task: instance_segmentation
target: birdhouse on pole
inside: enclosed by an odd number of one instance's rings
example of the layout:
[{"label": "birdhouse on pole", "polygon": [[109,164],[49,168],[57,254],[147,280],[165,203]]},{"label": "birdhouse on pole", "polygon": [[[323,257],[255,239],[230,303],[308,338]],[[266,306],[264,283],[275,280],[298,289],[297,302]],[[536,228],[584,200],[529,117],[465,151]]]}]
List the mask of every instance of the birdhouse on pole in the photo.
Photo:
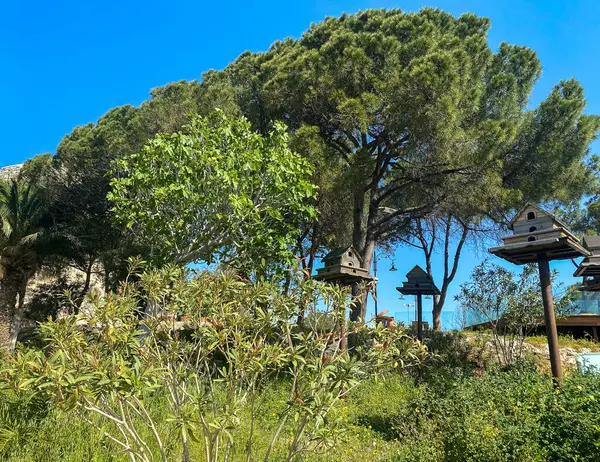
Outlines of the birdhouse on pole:
[{"label": "birdhouse on pole", "polygon": [[574,277],[582,277],[584,278],[582,286],[578,289],[584,291],[596,292],[600,291],[600,236],[585,236],[583,239],[583,247],[591,254],[584,258],[574,273]]},{"label": "birdhouse on pole", "polygon": [[551,284],[549,261],[591,256],[591,252],[582,246],[566,225],[551,214],[531,203],[527,203],[515,216],[508,225],[514,234],[502,238],[504,245],[499,247],[489,248],[489,252],[510,262],[519,265],[537,262],[539,270],[551,367],[553,376],[559,385],[562,381],[562,367],[560,359]]},{"label": "birdhouse on pole", "polygon": [[502,238],[504,245],[489,249],[489,252],[510,262],[519,265],[538,262],[540,254],[548,261],[552,260],[571,259],[590,254],[580,243],[564,223],[551,214],[528,202],[515,216],[508,225],[514,234]]},{"label": "birdhouse on pole", "polygon": [[361,267],[362,263],[362,259],[352,245],[346,247],[338,248],[331,251],[323,258],[323,267],[316,270],[317,274],[314,279],[326,282],[333,282],[346,285],[364,281],[369,282],[375,279],[369,274],[369,270]]},{"label": "birdhouse on pole", "polygon": [[[329,283],[344,285],[350,285],[364,281],[366,282],[377,281],[369,273],[368,269],[362,268],[362,259],[356,251],[353,246],[348,246],[331,250],[323,259],[323,267],[318,269],[314,279]],[[340,320],[340,338],[342,339],[340,347],[342,351],[346,351],[347,345],[345,315]]]},{"label": "birdhouse on pole", "polygon": [[417,299],[417,336],[420,341],[422,341],[422,329],[423,325],[422,316],[422,295],[440,295],[440,291],[435,285],[433,280],[430,275],[423,270],[420,266],[416,265],[413,269],[406,274],[407,279],[402,286],[395,288],[404,295],[416,295]]}]

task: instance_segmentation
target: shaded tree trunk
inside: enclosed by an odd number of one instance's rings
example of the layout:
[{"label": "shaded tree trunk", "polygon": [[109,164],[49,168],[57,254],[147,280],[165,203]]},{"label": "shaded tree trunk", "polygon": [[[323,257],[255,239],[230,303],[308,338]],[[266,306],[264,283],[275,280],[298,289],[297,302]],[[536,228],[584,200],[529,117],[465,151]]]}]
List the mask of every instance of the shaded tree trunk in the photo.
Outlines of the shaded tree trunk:
[{"label": "shaded tree trunk", "polygon": [[16,308],[17,300],[20,288],[20,280],[9,270],[7,270],[5,276],[0,282],[0,348],[10,349],[11,333],[11,327]]},{"label": "shaded tree trunk", "polygon": [[84,286],[78,298],[75,308],[75,314],[78,314],[85,298],[89,290],[91,283],[91,278],[93,267],[95,259],[91,257],[85,270],[85,275],[86,273],[85,279]]},{"label": "shaded tree trunk", "polygon": [[[352,295],[354,299],[350,317],[350,321],[356,321],[360,319],[364,321],[366,317],[368,290],[363,289],[363,283],[356,283],[352,285]],[[363,247],[362,252],[360,252],[362,259],[362,267],[369,270],[371,266],[375,244],[376,244],[374,240],[369,240]]]},{"label": "shaded tree trunk", "polygon": [[441,318],[441,314],[443,306],[443,304],[439,304],[438,300],[440,296],[435,296],[434,304],[432,312],[433,328],[434,330],[439,331],[440,331],[442,327]]},{"label": "shaded tree trunk", "polygon": [[29,278],[24,276],[23,276],[19,286],[18,297],[18,301],[12,320],[10,330],[10,335],[8,345],[9,352],[15,349],[19,334],[21,330],[22,320],[24,316],[24,312],[25,308],[24,302]]}]

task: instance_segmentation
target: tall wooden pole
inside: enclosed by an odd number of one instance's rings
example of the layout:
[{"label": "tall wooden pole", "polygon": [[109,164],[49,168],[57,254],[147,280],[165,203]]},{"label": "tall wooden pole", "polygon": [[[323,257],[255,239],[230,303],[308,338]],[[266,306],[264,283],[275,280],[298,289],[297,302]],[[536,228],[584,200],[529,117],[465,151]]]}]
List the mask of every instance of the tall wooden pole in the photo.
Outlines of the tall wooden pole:
[{"label": "tall wooden pole", "polygon": [[557,386],[562,386],[563,373],[560,356],[556,323],[553,301],[550,272],[549,262],[545,255],[540,255],[538,258],[538,266],[541,286],[547,336],[552,374]]},{"label": "tall wooden pole", "polygon": [[[377,281],[374,281],[374,304],[375,316],[377,319],[378,313]],[[377,275],[377,256],[375,250],[373,252],[373,264],[374,276],[376,279]]]},{"label": "tall wooden pole", "polygon": [[417,297],[417,334],[418,340],[422,342],[423,338],[422,329],[422,294],[418,292]]}]

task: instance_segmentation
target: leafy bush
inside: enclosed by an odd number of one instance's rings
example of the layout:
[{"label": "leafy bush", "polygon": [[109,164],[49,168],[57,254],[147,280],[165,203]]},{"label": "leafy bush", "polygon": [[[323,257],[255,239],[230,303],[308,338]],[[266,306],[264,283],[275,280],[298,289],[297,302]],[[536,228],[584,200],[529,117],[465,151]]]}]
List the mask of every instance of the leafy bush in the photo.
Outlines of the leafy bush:
[{"label": "leafy bush", "polygon": [[[267,443],[260,448],[266,461],[278,451],[277,457],[291,461],[304,454],[322,452],[336,445],[347,428],[337,412],[343,398],[362,379],[420,364],[425,354],[421,345],[399,331],[379,327],[371,331],[375,346],[351,357],[342,345],[342,338],[337,331],[321,332],[307,328],[299,329],[292,321],[301,309],[314,318],[317,308],[335,319],[335,325],[343,327],[349,304],[349,295],[345,289],[308,280],[301,282],[284,295],[277,286],[267,283],[251,284],[236,277],[206,273],[192,275],[175,266],[142,274],[134,265],[132,272],[136,277],[125,281],[119,291],[104,298],[92,296],[94,311],[43,323],[40,328],[47,342],[46,350],[24,349],[16,353],[3,373],[6,384],[21,396],[40,396],[66,411],[71,411],[133,460],[149,461],[159,457],[164,461],[182,457],[189,461],[192,444],[201,447],[206,462],[227,459],[232,452],[247,460],[258,457],[254,450],[258,433]],[[257,428],[267,389],[275,380],[280,380],[285,389],[286,403],[271,417],[275,423],[268,436]],[[145,305],[144,314],[140,320],[140,305]]]},{"label": "leafy bush", "polygon": [[432,356],[426,372],[434,375],[438,375],[444,371],[453,374],[458,373],[457,369],[463,372],[471,373],[476,370],[482,370],[489,366],[489,354],[486,350],[486,339],[479,337],[467,337],[464,333],[455,332],[433,331],[431,330],[426,332],[424,342]]},{"label": "leafy bush", "polygon": [[544,412],[541,417],[543,432],[540,436],[541,442],[544,446],[547,454],[547,460],[566,461],[576,461],[597,460],[600,453],[600,379],[596,376],[590,375],[586,376],[576,376],[567,381],[563,388],[555,391],[549,398]]},{"label": "leafy bush", "polygon": [[504,461],[508,460],[529,461],[586,461],[597,460],[600,437],[600,383],[597,376],[571,377],[562,389],[555,391],[549,378],[537,372],[533,365],[520,363],[507,369],[498,369],[479,376],[458,376],[451,380],[445,376],[431,377],[426,387],[419,388],[399,411],[393,422],[395,434],[404,444],[393,460],[419,460],[425,450],[429,451],[426,460],[453,461]]}]

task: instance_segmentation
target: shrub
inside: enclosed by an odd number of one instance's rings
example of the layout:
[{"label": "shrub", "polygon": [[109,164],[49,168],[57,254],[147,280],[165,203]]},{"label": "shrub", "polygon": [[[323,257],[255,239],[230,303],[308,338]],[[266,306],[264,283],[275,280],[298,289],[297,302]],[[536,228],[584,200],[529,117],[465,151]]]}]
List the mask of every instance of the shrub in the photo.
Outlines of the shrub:
[{"label": "shrub", "polygon": [[[343,397],[364,378],[420,364],[425,354],[421,345],[402,333],[378,327],[371,334],[377,345],[352,357],[342,347],[342,339],[337,332],[321,332],[307,328],[299,329],[291,320],[296,319],[299,308],[314,317],[317,309],[334,317],[336,326],[341,326],[349,308],[349,294],[345,289],[308,280],[299,283],[285,295],[276,286],[268,283],[251,284],[232,276],[203,273],[192,275],[176,266],[141,274],[135,265],[131,270],[136,276],[125,281],[117,293],[104,298],[92,296],[94,311],[43,323],[40,328],[47,342],[45,350],[27,349],[17,352],[3,372],[5,382],[20,396],[39,396],[68,412],[73,412],[133,460],[175,459],[190,460],[190,448],[193,442],[201,447],[207,462],[225,459],[234,452],[248,459],[259,457],[254,451],[258,419],[267,387],[279,377],[284,385],[287,401],[274,418],[274,425],[260,456],[269,459],[275,450],[286,449],[277,456],[291,461],[301,454],[322,452],[337,444],[346,427],[337,412]],[[139,305],[146,305],[143,318],[139,316]],[[166,401],[168,406],[154,405]]]},{"label": "shrub", "polygon": [[575,376],[566,382],[563,388],[557,390],[548,398],[546,408],[541,416],[543,431],[540,436],[541,442],[545,448],[548,460],[559,461],[578,461],[597,460],[600,453],[600,377],[591,375]]},{"label": "shrub", "polygon": [[509,370],[490,372],[481,377],[466,376],[453,379],[442,378],[431,383],[423,393],[416,395],[396,418],[395,427],[398,437],[414,445],[410,440],[432,438],[437,441],[440,452],[435,460],[458,461],[473,461],[538,460],[542,452],[538,443],[540,425],[534,409],[538,409],[543,396],[551,390],[550,382],[540,375],[530,366],[520,366]]}]

